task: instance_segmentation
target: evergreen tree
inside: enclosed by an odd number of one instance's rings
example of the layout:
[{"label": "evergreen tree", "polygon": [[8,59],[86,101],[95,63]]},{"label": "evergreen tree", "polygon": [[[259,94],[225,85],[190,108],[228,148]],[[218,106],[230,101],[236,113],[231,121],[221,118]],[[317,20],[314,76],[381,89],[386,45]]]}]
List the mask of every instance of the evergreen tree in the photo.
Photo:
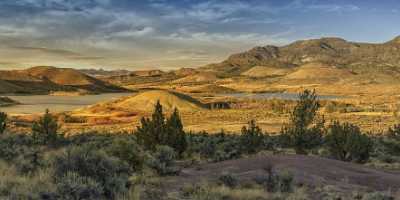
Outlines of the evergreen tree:
[{"label": "evergreen tree", "polygon": [[137,128],[136,134],[139,142],[140,143],[150,150],[155,150],[156,146],[159,145],[164,144],[165,138],[165,130],[166,126],[165,119],[165,115],[164,117],[162,106],[158,100],[157,102],[154,111],[152,115],[151,119],[147,118],[142,118],[141,121],[141,126]]},{"label": "evergreen tree", "polygon": [[56,120],[50,113],[48,109],[46,109],[46,111],[43,117],[41,117],[38,121],[33,123],[32,129],[33,137],[34,141],[38,144],[53,144],[57,141],[58,137],[58,133],[57,132],[59,128],[58,124]]},{"label": "evergreen tree", "polygon": [[325,120],[317,117],[317,113],[320,107],[315,91],[305,90],[304,92],[299,94],[299,99],[291,114],[290,119],[290,123],[288,127],[283,127],[283,133],[288,140],[291,146],[293,146],[297,154],[307,154],[307,150],[314,148],[322,143],[322,134],[324,130],[324,126]]},{"label": "evergreen tree", "polygon": [[328,133],[325,139],[326,140],[326,144],[331,155],[336,159],[344,161],[353,161],[361,163],[365,162],[368,160],[373,148],[373,143],[371,139],[366,135],[362,134],[359,127],[355,125],[347,123],[342,124],[336,120],[332,125],[329,126]]},{"label": "evergreen tree", "polygon": [[187,143],[186,134],[183,129],[183,125],[181,119],[178,109],[175,108],[174,111],[168,120],[166,124],[168,133],[167,144],[168,145],[174,148],[176,152],[180,155],[187,149]]},{"label": "evergreen tree", "polygon": [[166,145],[171,147],[175,149],[180,155],[186,150],[187,146],[186,134],[185,134],[179,112],[176,108],[170,117],[166,121],[163,111],[162,106],[158,100],[155,106],[151,119],[146,118],[142,118],[141,122],[141,126],[137,127],[136,134],[139,142],[146,148],[150,150],[155,150],[157,146],[162,145]]},{"label": "evergreen tree", "polygon": [[254,120],[252,120],[248,123],[248,127],[244,126],[242,129],[241,134],[241,149],[246,153],[255,153],[262,147],[263,143],[263,136],[264,136],[261,129],[257,126]]},{"label": "evergreen tree", "polygon": [[141,120],[141,126],[138,126],[136,132],[136,136],[138,140],[138,142],[146,148],[151,150],[155,150],[157,140],[156,139],[156,134],[154,133],[153,124],[151,120],[147,118],[143,117]]},{"label": "evergreen tree", "polygon": [[7,114],[2,112],[0,112],[0,134],[3,134],[5,132],[7,125]]},{"label": "evergreen tree", "polygon": [[160,144],[162,145],[166,143],[167,142],[166,127],[166,122],[165,117],[163,111],[162,104],[161,106],[160,101],[157,101],[154,111],[152,115],[152,121],[153,129],[155,136],[156,141]]}]

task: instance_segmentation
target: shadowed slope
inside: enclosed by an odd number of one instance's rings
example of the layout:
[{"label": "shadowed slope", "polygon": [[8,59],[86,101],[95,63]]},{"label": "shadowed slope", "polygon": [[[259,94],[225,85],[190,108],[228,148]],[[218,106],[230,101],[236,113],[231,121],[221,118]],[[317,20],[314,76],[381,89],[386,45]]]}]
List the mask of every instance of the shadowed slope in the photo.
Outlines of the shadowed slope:
[{"label": "shadowed slope", "polygon": [[179,177],[173,179],[174,184],[170,184],[170,187],[177,188],[185,184],[198,182],[202,180],[216,180],[222,174],[228,172],[237,176],[241,181],[252,180],[256,177],[267,174],[264,169],[271,164],[277,170],[288,170],[294,173],[296,183],[301,183],[313,186],[319,186],[334,185],[344,191],[351,192],[360,189],[371,189],[381,191],[386,191],[390,189],[393,191],[400,189],[400,172],[386,172],[369,168],[361,165],[349,163],[323,158],[311,156],[291,155],[272,155],[270,156],[258,156],[254,157],[209,164],[200,165],[193,168],[184,169]]},{"label": "shadowed slope", "polygon": [[53,91],[69,91],[84,90],[90,92],[122,92],[127,90],[110,84],[87,75],[77,70],[67,68],[45,67],[35,67],[24,70],[1,71],[0,76],[0,92],[5,93],[16,93],[20,92],[27,93],[47,93]]}]

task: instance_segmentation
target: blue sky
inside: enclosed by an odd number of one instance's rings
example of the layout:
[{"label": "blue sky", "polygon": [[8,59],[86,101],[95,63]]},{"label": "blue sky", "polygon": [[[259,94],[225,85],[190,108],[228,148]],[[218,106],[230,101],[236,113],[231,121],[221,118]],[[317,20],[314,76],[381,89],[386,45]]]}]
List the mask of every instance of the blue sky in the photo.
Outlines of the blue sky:
[{"label": "blue sky", "polygon": [[182,67],[195,67],[222,60],[232,53],[243,51],[258,45],[284,45],[296,40],[331,36],[344,38],[351,41],[374,42],[385,42],[400,34],[400,2],[396,0],[245,0],[101,0],[0,0],[0,69],[20,68],[38,65],[53,65],[62,67],[124,69],[142,69],[155,68],[170,69]]}]

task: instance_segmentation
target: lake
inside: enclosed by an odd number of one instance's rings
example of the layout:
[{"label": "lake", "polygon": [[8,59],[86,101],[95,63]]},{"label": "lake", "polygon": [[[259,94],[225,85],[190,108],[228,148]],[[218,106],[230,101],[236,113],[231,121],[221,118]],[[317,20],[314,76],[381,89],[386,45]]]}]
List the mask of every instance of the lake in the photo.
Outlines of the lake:
[{"label": "lake", "polygon": [[[299,99],[299,95],[296,93],[234,93],[230,94],[224,94],[220,96],[225,96],[237,98],[241,98],[258,99],[276,99],[293,100],[297,100]],[[343,98],[342,96],[326,95],[318,95],[318,99],[323,100],[333,100]]]},{"label": "lake", "polygon": [[8,107],[0,107],[0,111],[5,112],[11,114],[26,114],[43,113],[47,107],[52,112],[58,112],[71,111],[83,107],[101,102],[112,100],[122,97],[127,96],[133,95],[135,93],[109,93],[105,94],[94,95],[74,96],[58,96],[46,95],[12,96],[6,96],[21,103],[21,105],[17,105]]},{"label": "lake", "polygon": [[[47,107],[52,112],[59,112],[70,111],[87,106],[95,104],[101,102],[113,100],[121,97],[133,95],[135,93],[110,93],[106,94],[95,95],[75,96],[62,96],[42,95],[20,96],[7,96],[21,103],[21,105],[17,105],[8,107],[0,107],[0,111],[5,112],[11,114],[28,114],[43,113]],[[238,98],[263,99],[271,99],[275,98],[279,99],[296,100],[298,99],[298,94],[292,93],[235,93],[231,94],[224,94],[220,96],[228,96]],[[322,95],[317,97],[322,100],[331,100],[333,99],[344,98],[339,96],[332,96]]]}]

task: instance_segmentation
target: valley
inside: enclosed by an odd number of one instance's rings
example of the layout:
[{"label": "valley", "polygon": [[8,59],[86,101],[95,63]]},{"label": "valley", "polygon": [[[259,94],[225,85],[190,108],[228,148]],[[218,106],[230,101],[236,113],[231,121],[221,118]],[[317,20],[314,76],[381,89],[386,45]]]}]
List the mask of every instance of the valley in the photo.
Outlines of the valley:
[{"label": "valley", "polygon": [[[349,42],[339,38],[324,38],[294,42],[286,46],[278,47],[274,46],[256,47],[248,51],[233,55],[223,62],[198,68],[183,68],[171,71],[151,70],[132,71],[76,70],[51,67],[36,67],[25,70],[11,71],[2,71],[0,77],[0,93],[47,94],[52,96],[8,96],[22,104],[1,109],[15,115],[15,124],[28,123],[47,108],[61,116],[70,116],[80,123],[63,122],[64,130],[68,132],[78,132],[82,129],[107,130],[133,130],[138,125],[141,117],[150,115],[152,105],[160,99],[164,107],[170,110],[175,107],[181,110],[185,126],[188,131],[202,131],[216,132],[222,129],[229,132],[236,132],[251,119],[255,119],[262,128],[270,132],[278,132],[281,126],[287,122],[289,105],[283,105],[296,100],[298,93],[306,89],[315,90],[324,102],[324,108],[321,112],[328,120],[345,119],[360,126],[365,131],[381,131],[385,128],[398,122],[400,81],[400,73],[398,60],[396,56],[400,55],[400,47],[399,38],[380,44]],[[41,98],[51,101],[38,104],[34,102]],[[137,92],[130,95],[118,95],[122,92]],[[110,98],[128,96],[115,100]]]},{"label": "valley", "polygon": [[370,1],[342,0],[195,0],[0,0],[0,200],[400,200],[400,3],[395,0]]}]

